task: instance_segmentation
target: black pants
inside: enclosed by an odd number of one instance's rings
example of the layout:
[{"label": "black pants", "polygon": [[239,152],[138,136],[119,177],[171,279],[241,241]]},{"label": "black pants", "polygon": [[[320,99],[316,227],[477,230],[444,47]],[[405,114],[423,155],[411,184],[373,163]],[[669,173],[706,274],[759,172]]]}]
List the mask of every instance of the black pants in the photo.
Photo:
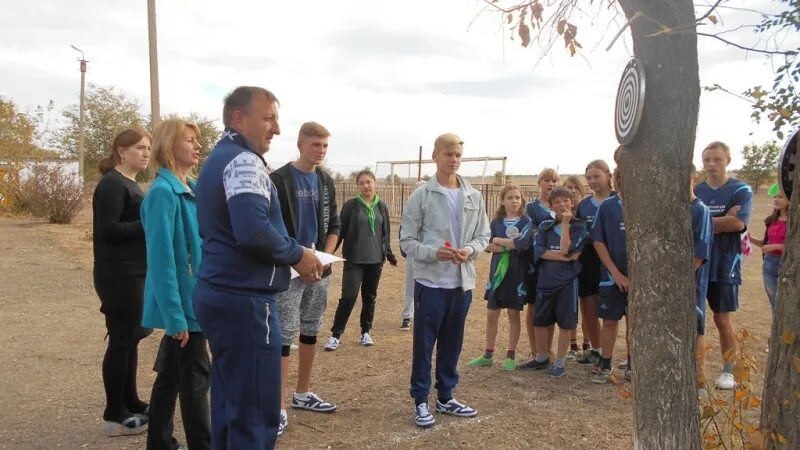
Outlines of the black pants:
[{"label": "black pants", "polygon": [[361,333],[369,332],[372,327],[378,286],[382,271],[383,264],[357,264],[345,262],[342,283],[342,296],[337,307],[331,331],[334,337],[339,338],[344,331],[355,304],[359,289],[361,290],[362,306],[360,317]]},{"label": "black pants", "polygon": [[211,449],[209,397],[209,359],[206,347],[206,339],[201,332],[191,332],[189,340],[185,347],[181,348],[179,341],[165,335],[161,341],[154,368],[157,373],[150,400],[150,409],[147,445],[147,450],[175,450],[179,445],[173,436],[173,418],[177,399],[180,394],[181,414],[189,450]]},{"label": "black pants", "polygon": [[101,311],[104,315],[107,330],[108,344],[102,363],[102,375],[106,397],[106,406],[103,416],[104,420],[119,422],[136,413],[143,413],[148,405],[139,399],[137,389],[138,347],[139,341],[152,332],[141,327],[145,276],[119,276],[111,271],[95,270],[94,278],[95,288],[101,302]]}]

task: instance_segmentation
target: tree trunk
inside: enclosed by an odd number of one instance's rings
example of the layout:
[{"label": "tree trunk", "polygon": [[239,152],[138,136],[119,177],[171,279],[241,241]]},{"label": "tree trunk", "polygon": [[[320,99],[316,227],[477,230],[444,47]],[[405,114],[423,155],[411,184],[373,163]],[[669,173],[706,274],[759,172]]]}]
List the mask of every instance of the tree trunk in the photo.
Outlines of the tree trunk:
[{"label": "tree trunk", "polygon": [[795,167],[795,179],[792,198],[790,204],[784,255],[781,262],[776,307],[769,344],[769,355],[765,380],[761,413],[761,430],[766,439],[765,448],[800,448],[800,177],[800,171]]},{"label": "tree trunk", "polygon": [[[694,9],[692,0],[619,0],[628,19],[638,12],[644,14],[631,24],[634,52],[644,65],[646,80],[644,115],[635,140],[622,151],[620,159],[624,197],[624,208],[631,287],[629,297],[629,318],[632,331],[633,391],[635,402],[634,429],[634,449],[700,449],[700,437],[695,367],[696,327],[691,220],[689,212],[690,166],[694,147],[700,95]],[[663,25],[684,31],[653,36]]]}]

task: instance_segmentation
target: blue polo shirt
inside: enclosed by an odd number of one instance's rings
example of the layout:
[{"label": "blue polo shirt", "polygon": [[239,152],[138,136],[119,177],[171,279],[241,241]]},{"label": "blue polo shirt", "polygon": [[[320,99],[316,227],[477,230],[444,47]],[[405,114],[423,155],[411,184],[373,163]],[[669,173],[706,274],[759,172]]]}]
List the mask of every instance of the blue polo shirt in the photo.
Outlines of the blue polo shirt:
[{"label": "blue polo shirt", "polygon": [[[590,234],[590,237],[593,241],[605,244],[609,252],[611,259],[616,266],[623,274],[627,276],[627,261],[625,227],[623,213],[622,199],[617,196],[612,196],[602,202],[597,211],[595,216]],[[616,284],[604,264],[601,271],[601,276],[600,287],[613,286]]]},{"label": "blue polo shirt", "polygon": [[[560,221],[552,219],[542,223],[539,227],[534,240],[534,261],[538,264],[537,268],[538,274],[537,291],[551,291],[567,285],[577,278],[581,269],[581,263],[577,261],[556,261],[541,259],[546,251],[561,251],[560,243],[562,232],[562,226]],[[573,220],[569,226],[571,245],[567,256],[582,251],[587,235],[587,230],[584,222],[580,220]]]},{"label": "blue polo shirt", "polygon": [[[739,180],[731,178],[719,188],[713,188],[706,182],[702,182],[695,187],[695,193],[709,209],[712,217],[721,217],[726,215],[729,210],[735,206],[740,206],[741,210],[735,215],[747,226],[752,210],[752,189],[745,183]],[[709,272],[709,281],[729,284],[740,285],[742,280],[741,275],[741,232],[723,232],[714,236],[711,253]]]},{"label": "blue polo shirt", "polygon": [[696,299],[698,305],[705,305],[708,284],[709,270],[709,266],[708,262],[711,257],[711,251],[713,239],[713,222],[710,211],[700,199],[698,197],[690,203],[690,211],[692,223],[694,250],[694,258],[701,259],[705,262],[695,271]]},{"label": "blue polo shirt", "polygon": [[529,202],[526,206],[526,214],[532,221],[534,229],[538,229],[539,225],[545,221],[555,219],[556,215],[551,209],[547,207],[537,198],[533,202]]}]

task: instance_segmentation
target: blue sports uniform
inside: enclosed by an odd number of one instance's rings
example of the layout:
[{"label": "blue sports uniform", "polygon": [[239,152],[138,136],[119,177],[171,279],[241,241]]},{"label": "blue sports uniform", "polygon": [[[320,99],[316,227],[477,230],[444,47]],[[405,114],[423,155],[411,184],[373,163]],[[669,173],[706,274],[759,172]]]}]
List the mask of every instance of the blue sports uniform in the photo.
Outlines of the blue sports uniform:
[{"label": "blue sports uniform", "polygon": [[[531,230],[532,235],[536,233],[540,224],[545,221],[555,219],[556,215],[551,209],[545,206],[538,198],[526,205],[526,215],[530,218],[532,223]],[[526,297],[527,303],[532,305],[535,303],[536,295],[537,276],[535,266],[532,260],[533,256],[529,254],[531,262],[529,263],[527,272],[525,276],[525,282],[527,295]]]},{"label": "blue sports uniform", "polygon": [[[738,287],[741,283],[741,232],[722,232],[714,236],[709,267],[709,280],[707,298],[713,312],[732,312],[738,310]],[[712,217],[721,217],[726,215],[731,208],[738,206],[742,209],[735,216],[747,226],[752,210],[752,189],[745,183],[739,180],[731,178],[718,188],[713,188],[706,182],[702,182],[695,187],[695,193],[710,210]]]},{"label": "blue sports uniform", "polygon": [[526,215],[512,219],[494,220],[490,223],[491,237],[510,238],[514,240],[515,247],[520,250],[514,250],[510,252],[509,265],[506,273],[496,290],[491,288],[502,253],[492,253],[489,279],[487,283],[484,299],[488,301],[487,309],[500,309],[504,308],[522,310],[527,295],[524,283],[524,277],[527,266],[527,259],[519,252],[530,248],[530,236],[531,220]]},{"label": "blue sports uniform", "polygon": [[705,323],[705,305],[708,285],[709,267],[708,262],[711,256],[711,251],[713,239],[713,222],[710,211],[699,198],[695,198],[690,204],[690,210],[692,225],[694,249],[694,258],[703,260],[702,264],[695,272],[696,301],[697,325],[698,335],[704,335]]},{"label": "blue sports uniform", "polygon": [[[625,227],[623,215],[622,198],[614,196],[603,201],[597,211],[589,237],[595,242],[604,244],[607,248],[612,261],[620,272],[627,276],[627,261]],[[601,270],[601,279],[598,291],[598,318],[610,320],[620,320],[627,312],[627,293],[623,293],[616,285],[608,269],[604,265]]]},{"label": "blue sports uniform", "polygon": [[[542,223],[539,227],[534,240],[534,261],[537,266],[537,281],[534,320],[534,326],[548,326],[556,322],[561,329],[575,329],[577,325],[578,293],[578,276],[581,270],[581,263],[577,261],[556,261],[543,259],[543,255],[548,251],[561,251],[560,243],[562,232],[561,222],[557,220],[549,220]],[[570,239],[571,243],[567,256],[582,251],[587,235],[586,225],[582,220],[574,219],[569,226]]]},{"label": "blue sports uniform", "polygon": [[[601,267],[601,263],[589,237],[589,241],[586,244],[579,260],[582,266],[581,272],[579,276],[579,297],[585,297],[596,295],[599,287]],[[586,224],[587,230],[591,230],[595,216],[601,202],[597,202],[592,195],[580,201],[576,209],[576,218],[585,220]],[[617,194],[613,192],[609,198]]]},{"label": "blue sports uniform", "polygon": [[287,288],[290,278],[290,266],[301,260],[303,249],[295,240],[289,237],[283,221],[276,189],[268,175],[263,157],[252,150],[239,132],[227,129],[206,160],[197,182],[196,192],[199,232],[203,240],[201,261],[193,301],[196,316],[208,340],[213,358],[211,372],[212,448],[274,448],[280,417],[280,378],[281,332],[275,308],[274,294]]}]

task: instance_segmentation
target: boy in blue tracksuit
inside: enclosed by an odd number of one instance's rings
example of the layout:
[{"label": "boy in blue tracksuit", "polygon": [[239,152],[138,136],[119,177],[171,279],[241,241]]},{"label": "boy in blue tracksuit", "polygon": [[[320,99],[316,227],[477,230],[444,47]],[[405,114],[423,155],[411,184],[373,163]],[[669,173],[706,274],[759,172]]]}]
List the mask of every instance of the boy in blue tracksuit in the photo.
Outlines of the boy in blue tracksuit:
[{"label": "boy in blue tracksuit", "polygon": [[563,377],[566,373],[564,363],[570,340],[570,331],[576,329],[577,323],[578,295],[578,276],[582,266],[578,260],[584,244],[587,233],[583,220],[572,220],[572,195],[565,187],[557,187],[550,193],[549,202],[557,218],[544,221],[539,226],[534,242],[534,262],[537,266],[537,280],[534,324],[536,335],[536,355],[531,368],[538,369],[547,367],[549,362],[547,341],[549,327],[556,323],[559,327],[559,334],[556,359],[553,365],[547,368],[546,374],[553,377]]},{"label": "boy in blue tracksuit", "polygon": [[201,262],[193,301],[197,318],[208,339],[212,355],[211,383],[212,449],[274,449],[279,423],[281,333],[275,310],[274,295],[288,287],[291,265],[305,280],[319,280],[323,267],[313,253],[288,236],[282,218],[275,187],[270,181],[263,155],[269,148],[271,138],[279,133],[277,99],[266,89],[254,87],[238,87],[226,98],[222,117],[226,131],[209,156],[200,174],[196,187],[199,230],[203,241]]},{"label": "boy in blue tracksuit", "polygon": [[[708,287],[709,271],[709,263],[713,239],[713,222],[710,210],[693,192],[694,184],[693,182],[690,192],[690,212],[692,224],[694,253],[693,266],[695,278],[697,325],[697,342],[696,347],[698,375],[702,375],[705,356],[705,342],[704,338],[705,324],[705,306]],[[693,181],[697,171],[693,169],[692,173]]]}]

